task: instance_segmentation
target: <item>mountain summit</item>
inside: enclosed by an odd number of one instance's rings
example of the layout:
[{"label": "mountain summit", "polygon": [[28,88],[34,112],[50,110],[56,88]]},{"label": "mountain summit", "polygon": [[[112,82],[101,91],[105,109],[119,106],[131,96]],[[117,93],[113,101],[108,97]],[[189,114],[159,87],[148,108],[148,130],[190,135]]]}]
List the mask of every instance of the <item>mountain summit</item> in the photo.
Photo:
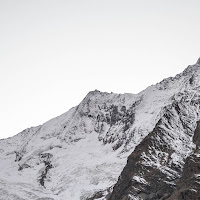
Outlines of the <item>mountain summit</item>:
[{"label": "mountain summit", "polygon": [[181,199],[190,200],[200,199],[200,110],[200,58],[195,65],[190,65],[181,73],[173,77],[168,78],[156,84],[137,94],[120,94],[101,92],[97,90],[89,92],[80,104],[67,112],[37,127],[27,129],[11,138],[0,140],[0,198],[8,200],[22,200],[26,199],[35,200],[106,200],[177,200]]}]

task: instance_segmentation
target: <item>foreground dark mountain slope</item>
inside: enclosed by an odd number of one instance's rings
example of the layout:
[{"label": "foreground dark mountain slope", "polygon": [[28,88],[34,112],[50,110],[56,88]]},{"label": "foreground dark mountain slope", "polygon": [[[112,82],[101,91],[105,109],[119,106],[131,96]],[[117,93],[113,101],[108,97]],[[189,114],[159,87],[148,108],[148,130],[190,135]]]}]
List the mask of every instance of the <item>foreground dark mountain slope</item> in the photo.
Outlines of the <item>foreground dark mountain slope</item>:
[{"label": "foreground dark mountain slope", "polygon": [[[176,103],[173,105],[168,107],[165,113],[156,125],[153,131],[138,145],[133,153],[128,157],[128,161],[115,187],[110,199],[138,199],[139,196],[142,199],[167,199],[171,196],[172,192],[176,192],[177,184],[182,185],[182,182],[189,181],[190,177],[187,175],[195,176],[195,175],[184,171],[193,168],[199,168],[200,166],[198,155],[192,140],[194,135],[196,124],[196,107],[187,106],[187,112],[185,112],[185,107],[180,103]],[[191,191],[199,193],[199,187],[191,187]],[[200,171],[200,170],[196,170],[197,177]],[[196,161],[191,162],[195,157]],[[199,131],[197,135],[200,135]],[[187,198],[188,200],[193,198]]]},{"label": "foreground dark mountain slope", "polygon": [[[129,157],[126,165],[122,172],[112,193],[108,199],[111,200],[134,200],[138,199],[149,200],[177,200],[181,199],[190,200],[196,200],[200,199],[200,151],[199,153],[200,141],[199,114],[200,99],[199,76],[199,64],[197,61],[197,65],[187,68],[182,75],[188,76],[190,74],[188,81],[184,86],[186,91],[176,94],[173,98],[171,104],[165,107],[164,110],[163,115],[158,122],[152,132],[140,143]],[[193,87],[189,88],[189,85],[196,85]],[[194,83],[194,78],[195,76],[196,83]]]},{"label": "foreground dark mountain slope", "polygon": [[177,186],[174,192],[170,197],[168,200],[181,199],[200,199],[200,157],[199,153],[200,153],[199,149],[200,145],[200,123],[198,120],[197,125],[197,127],[194,134],[193,141],[196,145],[196,148],[193,153],[189,156],[187,158],[185,162],[185,163],[181,177],[177,183]]},{"label": "foreground dark mountain slope", "polygon": [[183,72],[172,78],[165,79],[161,82],[150,87],[138,94],[124,94],[104,93],[96,90],[88,93],[81,103],[67,112],[37,127],[27,129],[12,138],[0,140],[0,199],[25,199],[78,200],[107,199],[124,200],[170,199],[193,198],[198,198],[199,190],[199,155],[198,146],[200,142],[199,130],[196,124],[199,120],[200,90],[200,59],[196,64],[190,66]]}]

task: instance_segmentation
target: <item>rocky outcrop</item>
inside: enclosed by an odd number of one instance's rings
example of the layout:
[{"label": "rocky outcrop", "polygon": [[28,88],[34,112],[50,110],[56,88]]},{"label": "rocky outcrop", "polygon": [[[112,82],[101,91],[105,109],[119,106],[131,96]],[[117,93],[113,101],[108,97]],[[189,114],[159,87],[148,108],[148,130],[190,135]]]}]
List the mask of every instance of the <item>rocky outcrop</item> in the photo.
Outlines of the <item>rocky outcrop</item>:
[{"label": "rocky outcrop", "polygon": [[42,163],[43,162],[45,166],[43,170],[42,169],[41,174],[38,179],[38,180],[41,185],[45,187],[45,181],[47,177],[47,175],[50,169],[54,167],[53,166],[51,163],[51,160],[53,156],[52,154],[48,153],[44,153],[40,155],[40,159]]},{"label": "rocky outcrop", "polygon": [[[115,143],[113,146],[113,150],[117,150],[119,148],[124,144],[128,144],[127,135],[125,132],[133,125],[135,119],[135,115],[133,107],[126,108],[126,106],[119,106],[112,104],[110,106],[104,105],[101,109],[99,106],[100,111],[96,118],[96,123],[95,128],[94,128],[97,133],[99,133],[99,141],[103,140],[104,145],[105,144],[110,143]],[[122,133],[117,135],[114,131],[119,126]],[[106,134],[104,134],[104,133],[107,127],[107,131]]]},{"label": "rocky outcrop", "polygon": [[14,151],[15,153],[16,159],[15,157],[15,162],[17,162],[21,160],[23,156],[23,153],[22,152]]},{"label": "rocky outcrop", "polygon": [[166,200],[199,200],[200,198],[200,153],[199,149],[200,143],[200,123],[198,120],[197,125],[197,126],[194,133],[193,141],[196,145],[196,148],[192,154],[186,159],[181,177],[177,183],[177,184],[176,188],[171,196]]},{"label": "rocky outcrop", "polygon": [[167,200],[199,200],[200,198],[200,154],[193,153],[195,154],[190,155],[186,160],[183,171],[181,177],[177,183],[177,185],[173,193]]},{"label": "rocky outcrop", "polygon": [[26,168],[30,168],[31,166],[25,163],[21,165],[19,165],[18,171],[20,171]]}]

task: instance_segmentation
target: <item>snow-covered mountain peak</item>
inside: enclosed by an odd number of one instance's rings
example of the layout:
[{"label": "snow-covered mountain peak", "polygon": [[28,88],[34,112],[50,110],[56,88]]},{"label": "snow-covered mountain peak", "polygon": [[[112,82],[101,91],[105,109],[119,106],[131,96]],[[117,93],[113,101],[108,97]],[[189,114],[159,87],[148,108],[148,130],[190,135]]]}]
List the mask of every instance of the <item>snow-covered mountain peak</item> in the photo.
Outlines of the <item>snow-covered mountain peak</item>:
[{"label": "snow-covered mountain peak", "polygon": [[[0,190],[2,186],[4,191],[3,195],[7,194],[12,195],[15,190],[6,190],[18,182],[18,188],[22,193],[16,193],[18,199],[35,199],[44,197],[48,197],[57,200],[65,200],[66,198],[72,200],[85,200],[97,193],[100,196],[105,196],[116,182],[119,175],[126,163],[127,156],[147,137],[156,130],[162,128],[164,134],[160,133],[154,137],[162,141],[163,146],[166,141],[171,145],[170,152],[162,152],[163,159],[168,160],[169,163],[182,167],[184,161],[183,156],[189,154],[195,146],[192,142],[192,132],[199,117],[198,113],[199,107],[200,62],[199,61],[194,65],[188,66],[183,72],[173,77],[168,78],[155,85],[151,86],[137,94],[120,94],[103,92],[96,90],[89,92],[79,105],[71,109],[67,112],[37,127],[28,129],[11,138],[0,141],[0,156],[1,160],[0,167],[1,172],[0,177]],[[150,154],[146,148],[143,158],[151,160],[151,164],[157,166],[161,166],[161,161],[157,158],[160,150],[155,149],[156,155]],[[143,183],[147,183],[137,173],[133,180]],[[167,174],[171,172],[167,164],[167,168],[163,167],[163,173]],[[155,139],[155,146],[159,146]],[[175,175],[179,172],[173,171]],[[182,145],[179,149],[178,144]],[[141,163],[146,162],[143,159]]]},{"label": "snow-covered mountain peak", "polygon": [[200,64],[198,63],[197,63],[193,65],[190,65],[182,72],[178,74],[174,77],[170,77],[162,80],[161,82],[156,84],[156,88],[160,90],[175,90],[178,92],[186,90],[190,90],[194,88],[196,88],[200,86]]}]

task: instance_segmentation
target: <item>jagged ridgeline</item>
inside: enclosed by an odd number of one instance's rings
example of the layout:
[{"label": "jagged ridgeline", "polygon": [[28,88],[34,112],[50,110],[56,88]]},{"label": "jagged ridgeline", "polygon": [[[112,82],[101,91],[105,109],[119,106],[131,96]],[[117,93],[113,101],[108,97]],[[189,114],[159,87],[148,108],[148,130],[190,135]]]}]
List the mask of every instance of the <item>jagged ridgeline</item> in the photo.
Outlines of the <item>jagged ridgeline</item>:
[{"label": "jagged ridgeline", "polygon": [[96,90],[88,93],[81,103],[67,112],[37,127],[33,127],[25,130],[11,138],[0,140],[0,199],[13,200],[22,200],[26,199],[35,200],[149,200],[200,200],[200,71],[200,58],[196,64],[189,66],[181,73],[173,77],[168,78],[155,85],[149,87],[138,94],[118,94],[102,92]]}]

